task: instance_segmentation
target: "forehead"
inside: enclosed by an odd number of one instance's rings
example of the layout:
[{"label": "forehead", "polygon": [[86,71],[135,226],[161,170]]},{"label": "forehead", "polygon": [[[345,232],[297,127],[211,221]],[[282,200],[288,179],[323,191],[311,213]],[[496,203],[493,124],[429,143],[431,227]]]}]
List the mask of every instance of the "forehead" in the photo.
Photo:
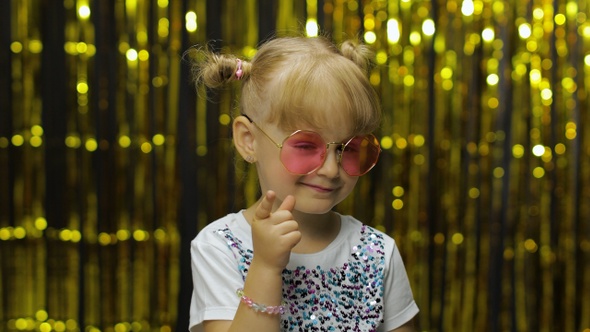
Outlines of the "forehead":
[{"label": "forehead", "polygon": [[[336,52],[316,52],[314,48],[304,47],[304,53],[298,47],[297,51],[260,51],[253,60],[251,78],[245,81],[242,90],[242,109],[248,114],[258,114],[255,118],[259,121],[274,125],[285,131],[300,129],[312,129],[319,132],[329,129],[344,133],[341,136],[351,136],[373,132],[379,126],[380,108],[377,96],[366,75],[358,65]],[[288,45],[281,46],[288,49]]]},{"label": "forehead", "polygon": [[286,130],[309,130],[316,131],[320,133],[329,132],[335,132],[345,136],[350,136],[355,133],[354,126],[354,118],[350,116],[350,112],[344,109],[345,106],[337,103],[331,103],[328,101],[321,101],[317,103],[305,103],[308,105],[302,105],[302,109],[283,112],[282,121],[278,123],[278,126]]},{"label": "forehead", "polygon": [[350,137],[360,133],[366,133],[374,131],[379,117],[379,108],[370,92],[357,82],[344,82],[344,78],[317,75],[306,79],[290,78],[273,84],[276,88],[271,94],[267,120],[284,130],[306,129],[320,132],[327,131],[339,132],[343,137]]}]

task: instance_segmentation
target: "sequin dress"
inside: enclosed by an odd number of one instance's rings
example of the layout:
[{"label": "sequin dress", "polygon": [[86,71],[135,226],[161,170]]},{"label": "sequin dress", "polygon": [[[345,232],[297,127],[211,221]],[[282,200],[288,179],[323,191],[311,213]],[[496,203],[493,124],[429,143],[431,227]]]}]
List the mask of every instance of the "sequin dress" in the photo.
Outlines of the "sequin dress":
[{"label": "sequin dress", "polygon": [[[403,263],[393,239],[385,234],[368,226],[349,216],[341,216],[341,230],[336,239],[322,251],[312,254],[291,254],[290,262],[283,272],[283,298],[286,304],[286,312],[281,317],[281,331],[388,331],[405,323],[419,311],[414,301]],[[194,290],[191,305],[190,331],[199,331],[202,320],[215,319],[232,320],[239,302],[234,290],[243,286],[253,254],[249,225],[240,212],[227,216],[209,225],[200,232],[191,245]]]}]

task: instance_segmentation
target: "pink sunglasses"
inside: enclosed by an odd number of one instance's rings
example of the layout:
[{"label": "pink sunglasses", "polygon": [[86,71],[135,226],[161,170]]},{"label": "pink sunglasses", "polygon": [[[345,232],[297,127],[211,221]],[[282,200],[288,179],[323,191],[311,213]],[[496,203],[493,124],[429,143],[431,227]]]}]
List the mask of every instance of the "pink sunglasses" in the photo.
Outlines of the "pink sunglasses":
[{"label": "pink sunglasses", "polygon": [[351,176],[360,176],[365,174],[371,170],[377,162],[381,149],[377,138],[372,134],[361,136],[354,136],[345,143],[337,142],[327,142],[316,132],[304,130],[297,130],[289,135],[279,144],[274,140],[252,120],[247,115],[241,114],[245,117],[253,124],[275,145],[280,149],[280,159],[285,168],[291,173],[301,175],[310,174],[322,166],[325,161],[327,154],[327,150],[330,145],[338,145],[337,149],[338,155],[338,162],[346,173]]}]

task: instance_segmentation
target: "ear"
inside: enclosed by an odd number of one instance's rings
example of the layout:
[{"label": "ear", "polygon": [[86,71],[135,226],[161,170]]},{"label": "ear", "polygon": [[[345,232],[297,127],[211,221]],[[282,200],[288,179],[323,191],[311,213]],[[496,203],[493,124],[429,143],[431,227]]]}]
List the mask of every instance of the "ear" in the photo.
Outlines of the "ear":
[{"label": "ear", "polygon": [[252,125],[250,121],[246,117],[242,116],[239,116],[234,119],[232,127],[234,145],[238,152],[242,157],[245,160],[249,162],[253,162],[256,160],[255,151],[255,143],[254,136],[251,131]]}]

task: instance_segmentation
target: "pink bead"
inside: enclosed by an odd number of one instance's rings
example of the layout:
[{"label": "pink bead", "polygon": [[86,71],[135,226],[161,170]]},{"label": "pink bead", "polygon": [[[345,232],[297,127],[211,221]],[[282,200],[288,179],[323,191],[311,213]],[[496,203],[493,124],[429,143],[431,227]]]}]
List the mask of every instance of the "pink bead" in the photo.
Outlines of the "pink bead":
[{"label": "pink bead", "polygon": [[250,308],[257,312],[261,312],[269,314],[284,314],[285,310],[283,305],[275,306],[266,306],[262,304],[258,304],[244,294],[243,289],[239,288],[235,293],[240,297],[241,301],[245,304]]}]

